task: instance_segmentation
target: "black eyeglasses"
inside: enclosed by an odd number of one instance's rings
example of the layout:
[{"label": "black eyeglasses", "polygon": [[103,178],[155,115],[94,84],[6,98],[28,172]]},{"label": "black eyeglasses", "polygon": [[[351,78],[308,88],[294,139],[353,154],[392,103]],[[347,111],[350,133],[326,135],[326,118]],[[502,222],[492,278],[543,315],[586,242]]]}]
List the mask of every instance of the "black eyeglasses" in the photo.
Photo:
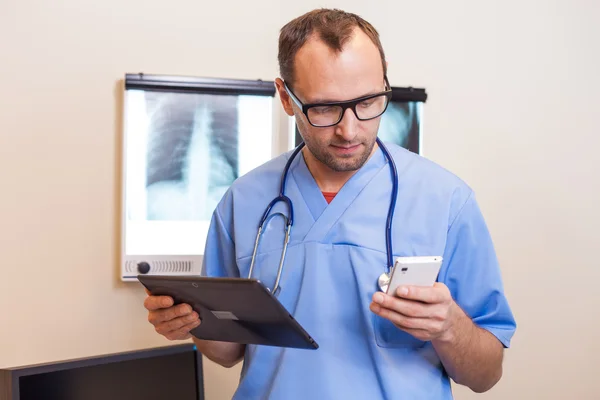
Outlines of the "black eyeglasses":
[{"label": "black eyeglasses", "polygon": [[365,121],[379,117],[385,112],[392,96],[392,91],[386,76],[385,79],[386,90],[375,94],[365,96],[352,100],[336,102],[320,103],[303,104],[292,91],[284,81],[284,86],[292,99],[302,111],[311,125],[315,127],[328,127],[336,125],[341,121],[346,110],[349,108],[353,111],[358,120]]}]

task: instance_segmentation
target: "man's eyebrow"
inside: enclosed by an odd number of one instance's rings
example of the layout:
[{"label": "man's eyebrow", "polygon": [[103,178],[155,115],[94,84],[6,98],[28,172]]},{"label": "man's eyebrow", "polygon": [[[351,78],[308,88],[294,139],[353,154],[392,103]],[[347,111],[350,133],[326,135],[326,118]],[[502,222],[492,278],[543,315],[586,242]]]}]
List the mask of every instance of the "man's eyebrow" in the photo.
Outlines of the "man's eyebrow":
[{"label": "man's eyebrow", "polygon": [[306,104],[332,103],[342,102],[346,101],[350,101],[367,96],[379,93],[383,91],[384,90],[373,90],[369,92],[361,95],[357,97],[350,99],[341,100],[337,100],[329,98],[318,97],[311,99],[307,99]]}]

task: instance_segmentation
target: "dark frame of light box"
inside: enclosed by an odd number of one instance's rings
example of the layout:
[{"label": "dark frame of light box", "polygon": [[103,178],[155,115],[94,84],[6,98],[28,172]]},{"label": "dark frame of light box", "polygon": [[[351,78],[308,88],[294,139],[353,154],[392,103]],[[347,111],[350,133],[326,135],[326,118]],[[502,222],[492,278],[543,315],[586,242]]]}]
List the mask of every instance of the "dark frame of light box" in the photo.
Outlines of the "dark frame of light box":
[{"label": "dark frame of light box", "polygon": [[274,81],[232,79],[179,76],[146,74],[142,73],[125,75],[125,89],[153,90],[173,92],[183,92],[240,95],[238,94],[275,96]]},{"label": "dark frame of light box", "polygon": [[[424,103],[427,101],[428,95],[424,88],[404,87],[396,87],[392,86],[392,96],[391,103],[404,103],[413,102]],[[419,154],[421,149],[419,131],[413,131],[410,136],[408,150],[413,152]],[[295,145],[298,145],[303,141],[296,125],[295,130]],[[414,121],[420,115],[412,114],[413,123],[422,121]]]}]

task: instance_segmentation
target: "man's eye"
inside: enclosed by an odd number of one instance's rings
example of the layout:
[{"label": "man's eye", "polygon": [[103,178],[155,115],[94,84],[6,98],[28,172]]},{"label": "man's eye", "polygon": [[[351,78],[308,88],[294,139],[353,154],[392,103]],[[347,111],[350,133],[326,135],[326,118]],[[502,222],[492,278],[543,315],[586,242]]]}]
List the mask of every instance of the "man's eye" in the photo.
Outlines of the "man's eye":
[{"label": "man's eye", "polygon": [[333,111],[333,107],[328,106],[324,106],[322,107],[316,107],[315,106],[314,111],[321,114],[328,113]]}]

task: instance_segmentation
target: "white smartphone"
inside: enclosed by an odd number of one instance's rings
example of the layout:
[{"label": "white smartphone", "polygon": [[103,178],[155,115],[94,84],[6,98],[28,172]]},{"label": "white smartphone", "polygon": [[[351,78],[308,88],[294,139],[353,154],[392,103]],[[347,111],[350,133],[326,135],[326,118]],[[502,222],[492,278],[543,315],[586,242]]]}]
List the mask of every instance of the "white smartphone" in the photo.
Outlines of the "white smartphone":
[{"label": "white smartphone", "polygon": [[442,256],[415,256],[413,257],[400,257],[396,258],[389,285],[386,294],[395,294],[399,286],[433,286],[437,279],[443,260]]}]

